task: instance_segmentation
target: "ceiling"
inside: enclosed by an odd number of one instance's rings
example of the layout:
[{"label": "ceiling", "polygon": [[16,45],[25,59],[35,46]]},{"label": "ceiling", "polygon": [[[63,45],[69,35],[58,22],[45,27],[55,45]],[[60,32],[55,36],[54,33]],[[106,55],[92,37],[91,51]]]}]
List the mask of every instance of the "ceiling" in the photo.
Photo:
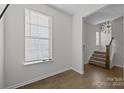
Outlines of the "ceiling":
[{"label": "ceiling", "polygon": [[85,13],[87,11],[96,7],[102,6],[105,4],[49,4],[49,6],[50,6],[57,9],[58,10],[62,11],[70,15],[74,15],[78,13],[79,12],[84,12]]},{"label": "ceiling", "polygon": [[[98,9],[98,11],[86,17],[85,16],[85,20],[86,22],[94,25],[102,23],[109,20],[110,21],[114,20],[122,16],[122,5],[118,4],[114,5],[110,4],[112,5],[107,5],[107,6],[103,4],[49,4],[49,6],[54,8],[60,11],[62,11],[69,15],[74,15],[80,12],[81,12],[83,17],[83,15],[87,15],[88,11],[89,13],[90,14],[93,9],[96,10],[94,9]],[[103,9],[100,9],[101,8]]]},{"label": "ceiling", "polygon": [[[95,11],[95,9],[99,9],[99,8],[103,7],[105,8],[103,8],[92,14],[86,17],[85,16],[85,21],[88,23],[96,25],[97,24],[99,24],[106,21],[107,20],[113,20],[118,18],[122,16],[122,5],[116,5],[118,4],[114,5],[109,5],[105,7],[105,6],[104,4],[49,4],[47,5],[56,9],[64,12],[68,14],[69,15],[74,15],[80,12],[85,15],[86,13],[94,9]],[[1,13],[4,8],[6,4],[0,4],[0,15]]]},{"label": "ceiling", "polygon": [[123,14],[122,9],[123,9],[122,5],[109,5],[107,6],[102,9],[101,9],[98,11],[86,17],[85,20],[86,22],[94,25],[102,23],[106,21],[112,21],[120,17],[122,17]]}]

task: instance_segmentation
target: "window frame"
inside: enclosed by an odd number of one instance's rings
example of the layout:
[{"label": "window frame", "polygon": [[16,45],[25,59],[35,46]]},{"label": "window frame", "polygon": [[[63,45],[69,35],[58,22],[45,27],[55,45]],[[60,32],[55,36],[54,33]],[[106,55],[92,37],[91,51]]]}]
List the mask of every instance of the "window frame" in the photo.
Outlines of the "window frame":
[{"label": "window frame", "polygon": [[[28,65],[33,64],[47,62],[52,62],[53,60],[52,46],[52,36],[53,26],[52,28],[53,22],[53,16],[43,13],[33,9],[25,8],[25,10],[23,11],[25,11],[24,15],[25,19],[24,20],[24,30],[25,28],[24,33],[24,65]],[[48,59],[41,59],[43,58],[35,60],[26,61],[26,41],[27,37],[32,38],[37,38],[39,37],[30,36],[26,36],[25,31],[26,33],[26,24],[27,26],[26,19],[26,10],[28,10],[36,13],[40,15],[40,14],[45,16],[49,16],[50,20],[49,18],[49,25],[51,25],[47,28],[49,28],[49,37],[48,38],[40,37],[39,36],[40,40],[48,40],[49,44],[49,45],[48,48],[49,46],[49,51],[48,51],[50,56],[49,57]],[[32,24],[29,22],[30,27],[28,28],[32,28],[31,27]],[[37,26],[39,25],[33,24]],[[30,30],[32,29],[28,29]]]},{"label": "window frame", "polygon": [[[98,30],[96,33],[96,46],[100,46],[100,32]],[[97,38],[97,34],[98,32],[98,36]],[[98,42],[97,43],[97,41],[98,41]]]}]

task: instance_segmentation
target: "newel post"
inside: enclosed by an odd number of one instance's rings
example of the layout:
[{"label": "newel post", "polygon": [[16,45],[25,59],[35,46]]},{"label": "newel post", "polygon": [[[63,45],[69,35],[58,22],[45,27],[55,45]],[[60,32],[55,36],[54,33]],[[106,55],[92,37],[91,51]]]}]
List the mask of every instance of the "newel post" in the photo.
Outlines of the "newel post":
[{"label": "newel post", "polygon": [[110,48],[107,44],[106,46],[106,69],[109,69],[110,67]]}]

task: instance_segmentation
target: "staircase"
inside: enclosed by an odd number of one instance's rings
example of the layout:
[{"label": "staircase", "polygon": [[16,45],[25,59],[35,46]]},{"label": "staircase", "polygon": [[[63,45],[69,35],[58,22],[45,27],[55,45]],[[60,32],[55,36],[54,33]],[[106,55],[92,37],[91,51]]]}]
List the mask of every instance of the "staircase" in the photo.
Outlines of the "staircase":
[{"label": "staircase", "polygon": [[94,51],[94,52],[90,58],[89,63],[95,65],[106,68],[106,52],[96,51]]}]

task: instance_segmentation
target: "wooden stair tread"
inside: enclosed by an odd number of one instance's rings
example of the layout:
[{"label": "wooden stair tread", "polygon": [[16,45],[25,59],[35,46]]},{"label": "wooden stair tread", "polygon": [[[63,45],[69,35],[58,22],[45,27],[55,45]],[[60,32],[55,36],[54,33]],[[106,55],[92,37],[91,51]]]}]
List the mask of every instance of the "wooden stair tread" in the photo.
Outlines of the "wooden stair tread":
[{"label": "wooden stair tread", "polygon": [[97,54],[93,53],[92,56],[99,57],[106,58],[106,55],[104,54]]},{"label": "wooden stair tread", "polygon": [[106,62],[102,61],[91,60],[88,62],[93,62],[102,64],[106,64],[104,63]]},{"label": "wooden stair tread", "polygon": [[106,62],[106,58],[101,57],[91,56],[90,60],[102,61]]},{"label": "wooden stair tread", "polygon": [[95,55],[106,56],[106,54],[96,53],[92,53]]},{"label": "wooden stair tread", "polygon": [[90,60],[90,62],[88,63],[95,65],[102,67],[106,67],[105,62],[99,62]]},{"label": "wooden stair tread", "polygon": [[94,53],[102,54],[106,54],[106,52],[100,51],[94,51]]}]

